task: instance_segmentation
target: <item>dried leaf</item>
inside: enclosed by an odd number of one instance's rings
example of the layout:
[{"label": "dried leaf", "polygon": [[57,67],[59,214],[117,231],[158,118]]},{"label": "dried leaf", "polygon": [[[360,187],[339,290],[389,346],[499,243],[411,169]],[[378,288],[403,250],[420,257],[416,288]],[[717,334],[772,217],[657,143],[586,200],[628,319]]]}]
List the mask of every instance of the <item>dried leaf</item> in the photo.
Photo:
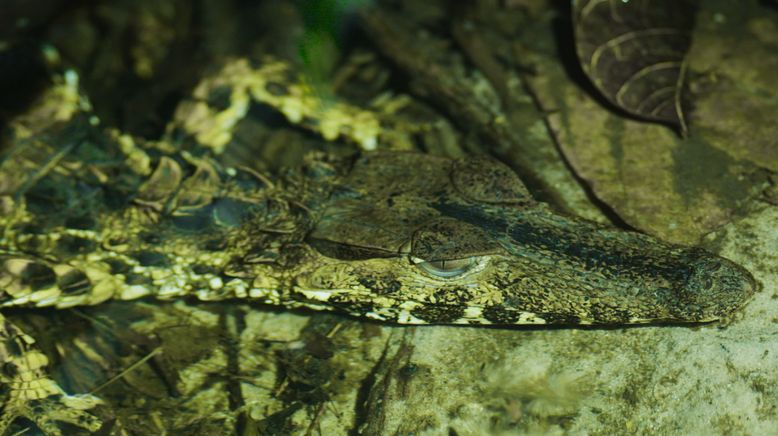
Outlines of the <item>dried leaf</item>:
[{"label": "dried leaf", "polygon": [[584,71],[600,92],[612,103],[631,114],[645,119],[668,123],[677,127],[685,137],[686,126],[681,105],[681,95],[685,66],[684,59],[691,43],[691,36],[697,4],[696,0],[658,1],[643,0],[582,0],[575,3],[573,12],[577,53]]},{"label": "dried leaf", "polygon": [[[701,237],[731,221],[761,196],[766,182],[764,169],[778,165],[778,155],[775,151],[776,123],[768,121],[778,118],[778,89],[775,72],[777,64],[767,53],[778,39],[778,33],[762,23],[775,22],[773,16],[765,13],[756,0],[747,5],[739,2],[726,9],[706,5],[697,18],[694,37],[695,45],[687,56],[690,72],[697,72],[695,82],[688,87],[694,91],[693,129],[688,138],[682,140],[661,126],[621,117],[586,96],[585,91],[570,82],[555,58],[537,56],[533,65],[536,73],[526,82],[540,105],[548,114],[548,123],[560,148],[570,166],[591,188],[593,193],[628,225],[670,241],[691,244],[699,243]],[[719,13],[726,13],[728,29],[720,23]],[[756,29],[743,38],[744,27]]]}]

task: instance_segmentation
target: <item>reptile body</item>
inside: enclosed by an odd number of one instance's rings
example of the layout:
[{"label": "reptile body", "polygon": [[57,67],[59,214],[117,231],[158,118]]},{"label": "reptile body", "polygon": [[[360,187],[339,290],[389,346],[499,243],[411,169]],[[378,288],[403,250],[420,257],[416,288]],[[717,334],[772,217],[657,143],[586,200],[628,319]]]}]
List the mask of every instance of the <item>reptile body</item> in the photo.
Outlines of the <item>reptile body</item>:
[{"label": "reptile body", "polygon": [[[741,306],[757,288],[752,276],[737,264],[700,249],[672,245],[643,234],[622,231],[553,212],[547,205],[535,201],[515,174],[501,163],[483,157],[460,160],[402,152],[365,152],[346,159],[314,154],[303,166],[272,177],[248,169],[222,166],[216,157],[229,140],[229,128],[243,116],[252,97],[278,108],[289,118],[329,138],[347,137],[366,148],[375,148],[382,135],[369,113],[343,105],[316,111],[297,96],[294,85],[266,79],[269,69],[251,70],[246,62],[237,62],[202,83],[193,99],[182,104],[165,140],[148,143],[93,126],[88,112],[76,108],[83,98],[62,92],[75,108],[47,127],[34,127],[22,117],[17,124],[17,141],[0,162],[0,227],[0,305],[66,308],[117,299],[194,297],[201,300],[245,299],[288,308],[335,310],[356,316],[397,323],[620,325],[651,322],[699,322],[717,320]],[[0,382],[8,387],[0,430],[18,416],[32,417],[44,431],[57,433],[56,420],[67,421],[95,430],[100,423],[82,410],[94,406],[96,398],[67,396],[45,374],[46,358],[34,348],[33,339],[6,321],[0,332],[0,357],[5,369]],[[214,108],[212,96],[227,90],[228,104]]]}]

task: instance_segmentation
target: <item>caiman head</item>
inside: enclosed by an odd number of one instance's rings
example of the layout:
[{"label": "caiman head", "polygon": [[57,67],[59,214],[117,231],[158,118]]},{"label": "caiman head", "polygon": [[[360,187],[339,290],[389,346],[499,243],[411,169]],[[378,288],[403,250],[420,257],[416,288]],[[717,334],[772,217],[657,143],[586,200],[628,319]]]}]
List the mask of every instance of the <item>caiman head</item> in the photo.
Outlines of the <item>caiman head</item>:
[{"label": "caiman head", "polygon": [[501,163],[485,158],[458,160],[408,153],[371,153],[358,158],[332,188],[330,197],[315,207],[316,223],[306,239],[315,252],[313,266],[296,276],[291,297],[302,306],[339,309],[355,315],[401,323],[542,324],[620,324],[654,322],[699,322],[720,319],[742,305],[756,290],[756,282],[740,265],[700,249],[672,245],[640,233],[622,231],[553,212],[545,205],[535,201],[513,171]]}]

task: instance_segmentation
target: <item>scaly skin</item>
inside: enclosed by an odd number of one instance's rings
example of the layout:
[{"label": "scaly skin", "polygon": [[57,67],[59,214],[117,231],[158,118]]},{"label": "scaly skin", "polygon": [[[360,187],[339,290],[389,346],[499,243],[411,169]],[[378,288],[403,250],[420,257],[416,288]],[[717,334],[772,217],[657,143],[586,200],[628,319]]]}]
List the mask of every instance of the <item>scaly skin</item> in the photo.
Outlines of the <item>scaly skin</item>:
[{"label": "scaly skin", "polygon": [[[76,109],[62,123],[29,132],[17,127],[17,143],[0,161],[0,306],[68,307],[150,296],[166,300],[190,295],[202,300],[247,299],[282,307],[330,310],[397,323],[534,324],[624,324],[654,322],[699,322],[719,319],[741,306],[757,288],[753,278],[742,266],[702,250],[671,245],[645,235],[608,228],[578,218],[558,215],[533,199],[510,168],[486,158],[459,160],[402,152],[375,152],[340,160],[312,155],[304,166],[273,179],[244,168],[223,168],[205,148],[217,152],[227,143],[223,133],[211,134],[199,123],[180,123],[170,129],[171,137],[184,132],[198,141],[145,143],[95,127]],[[43,373],[47,361],[34,347],[32,339],[7,322],[0,329],[0,359],[9,369],[0,376],[0,383],[8,387],[0,431],[17,416],[31,417],[47,432],[57,433],[56,421],[75,422],[92,431],[100,424],[83,410],[96,403],[94,398],[64,396],[60,388]],[[251,74],[229,73],[209,80],[195,92],[205,96]],[[233,103],[245,104],[245,91],[233,91],[226,106],[211,112],[233,118],[243,116]],[[209,112],[203,97],[179,110],[178,118]],[[40,403],[44,414],[32,407]],[[322,123],[309,124],[316,131]]]}]

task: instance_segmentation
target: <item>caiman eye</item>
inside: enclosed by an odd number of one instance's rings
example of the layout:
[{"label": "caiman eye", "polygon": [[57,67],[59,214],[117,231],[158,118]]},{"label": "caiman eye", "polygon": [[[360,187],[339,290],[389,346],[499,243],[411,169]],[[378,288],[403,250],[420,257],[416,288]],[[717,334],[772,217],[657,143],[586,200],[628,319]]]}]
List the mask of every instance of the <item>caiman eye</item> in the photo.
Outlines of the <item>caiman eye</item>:
[{"label": "caiman eye", "polygon": [[432,261],[426,261],[422,259],[414,258],[412,260],[417,267],[434,276],[442,278],[452,278],[464,274],[477,264],[477,257],[468,257],[470,258],[448,260]]}]

